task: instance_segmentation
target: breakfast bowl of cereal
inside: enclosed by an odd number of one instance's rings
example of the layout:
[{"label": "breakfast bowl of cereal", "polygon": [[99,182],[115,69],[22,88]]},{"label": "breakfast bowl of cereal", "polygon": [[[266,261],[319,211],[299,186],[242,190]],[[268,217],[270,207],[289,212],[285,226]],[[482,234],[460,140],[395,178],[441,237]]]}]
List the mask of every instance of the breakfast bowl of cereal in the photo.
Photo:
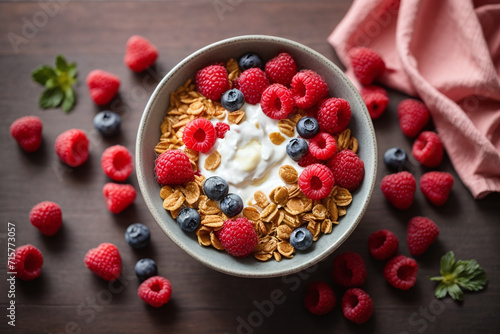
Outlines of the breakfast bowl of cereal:
[{"label": "breakfast bowl of cereal", "polygon": [[196,260],[217,271],[240,277],[272,277],[288,275],[310,267],[332,254],[349,236],[360,222],[370,200],[376,179],[377,153],[375,134],[369,114],[357,90],[340,69],[325,57],[310,48],[290,40],[271,36],[253,35],[230,38],[207,46],[193,53],[178,64],[159,83],[148,102],[139,125],[136,146],[136,168],[139,185],[145,202],[155,221],[172,241]]}]

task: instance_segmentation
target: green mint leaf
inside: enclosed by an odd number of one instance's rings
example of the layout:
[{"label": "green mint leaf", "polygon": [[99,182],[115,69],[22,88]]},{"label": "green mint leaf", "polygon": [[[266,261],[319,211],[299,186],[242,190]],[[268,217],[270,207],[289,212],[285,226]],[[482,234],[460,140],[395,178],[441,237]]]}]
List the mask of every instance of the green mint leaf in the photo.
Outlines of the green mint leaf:
[{"label": "green mint leaf", "polygon": [[51,67],[46,65],[44,65],[37,67],[32,73],[32,77],[34,81],[42,85],[46,85],[46,82],[51,79],[56,78],[57,74],[56,73]]},{"label": "green mint leaf", "polygon": [[58,55],[57,54],[55,63],[56,65],[56,70],[60,72],[66,72],[68,68],[68,65],[65,59],[62,55]]},{"label": "green mint leaf", "polygon": [[39,102],[39,106],[44,109],[50,108],[54,108],[60,105],[64,97],[64,92],[58,87],[54,87],[52,88],[48,88],[40,95]]},{"label": "green mint leaf", "polygon": [[65,92],[65,96],[63,101],[62,103],[62,107],[63,111],[68,112],[71,110],[75,103],[75,95],[73,90],[70,86]]}]

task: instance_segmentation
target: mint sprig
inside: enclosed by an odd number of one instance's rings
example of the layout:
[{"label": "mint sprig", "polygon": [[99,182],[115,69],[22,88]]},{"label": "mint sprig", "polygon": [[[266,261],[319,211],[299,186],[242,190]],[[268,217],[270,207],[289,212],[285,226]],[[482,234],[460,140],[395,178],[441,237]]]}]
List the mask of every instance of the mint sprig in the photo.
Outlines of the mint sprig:
[{"label": "mint sprig", "polygon": [[46,87],[46,88],[39,97],[39,105],[42,109],[61,107],[65,112],[69,112],[75,104],[75,93],[72,86],[77,83],[77,67],[75,62],[68,64],[64,57],[61,55],[57,55],[55,61],[55,68],[47,65],[42,65],[33,70],[32,77],[34,81]]},{"label": "mint sprig", "polygon": [[436,281],[440,282],[435,291],[435,296],[438,298],[443,298],[448,294],[455,300],[463,301],[463,290],[474,291],[479,291],[483,289],[487,283],[487,278],[486,273],[476,260],[455,260],[454,252],[450,251],[441,258],[441,267],[440,272],[441,276],[432,277],[428,278],[432,281]]}]

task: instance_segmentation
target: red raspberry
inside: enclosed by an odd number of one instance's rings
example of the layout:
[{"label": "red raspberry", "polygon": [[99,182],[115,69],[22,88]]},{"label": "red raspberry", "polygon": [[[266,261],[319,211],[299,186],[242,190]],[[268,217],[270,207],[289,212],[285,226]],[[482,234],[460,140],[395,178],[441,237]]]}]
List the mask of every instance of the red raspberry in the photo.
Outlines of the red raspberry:
[{"label": "red raspberry", "polygon": [[367,272],[365,264],[362,257],[358,253],[352,252],[344,252],[339,255],[334,259],[332,272],[332,276],[335,283],[342,286],[350,288],[351,287],[358,287],[362,285],[365,281],[367,276]]},{"label": "red raspberry", "polygon": [[33,116],[24,116],[14,121],[10,126],[10,132],[11,136],[15,139],[24,151],[29,152],[35,152],[41,146],[42,138],[42,130],[43,126],[42,122],[39,117]]},{"label": "red raspberry", "polygon": [[398,239],[395,234],[388,230],[383,229],[372,233],[369,237],[368,242],[368,246],[371,256],[377,260],[386,260],[393,256],[397,252],[399,245]]},{"label": "red raspberry", "polygon": [[287,53],[283,52],[278,55],[267,62],[265,66],[265,72],[271,83],[277,83],[281,84],[285,86],[289,86],[294,76],[297,72],[297,67],[295,62],[292,56]]},{"label": "red raspberry", "polygon": [[106,205],[110,212],[117,214],[124,210],[133,203],[136,197],[136,192],[133,186],[128,184],[106,183],[103,188],[103,195],[105,199]]},{"label": "red raspberry", "polygon": [[411,288],[415,284],[418,270],[418,266],[415,260],[407,257],[403,255],[400,255],[393,258],[387,262],[383,270],[383,275],[387,282],[396,288],[403,290],[407,290]]},{"label": "red raspberry", "polygon": [[416,137],[425,126],[428,122],[430,118],[430,113],[425,104],[417,100],[411,99],[405,99],[399,103],[397,110],[397,114],[399,121],[400,127],[403,133],[407,136],[412,138]]},{"label": "red raspberry", "polygon": [[431,219],[424,217],[417,216],[412,218],[409,222],[407,228],[407,242],[409,250],[411,255],[416,256],[423,254],[437,238],[439,234],[439,228]]},{"label": "red raspberry", "polygon": [[155,161],[155,169],[157,181],[160,185],[181,185],[190,181],[193,177],[194,173],[188,156],[182,150],[168,150],[161,154]]},{"label": "red raspberry", "polygon": [[144,301],[150,305],[154,307],[160,307],[165,304],[170,300],[172,292],[171,285],[167,279],[160,276],[153,276],[144,281],[139,287],[137,292],[140,298]]},{"label": "red raspberry", "polygon": [[81,165],[88,159],[89,153],[88,149],[89,141],[84,131],[79,129],[71,129],[62,133],[56,138],[55,145],[55,150],[61,161],[69,166],[73,167],[77,167]]},{"label": "red raspberry", "polygon": [[120,276],[121,272],[122,263],[121,258],[119,251],[116,246],[110,243],[102,243],[96,248],[91,249],[85,254],[84,262],[88,269],[89,269],[98,276],[108,281],[114,281]]},{"label": "red raspberry", "polygon": [[290,90],[284,86],[280,84],[272,84],[263,91],[262,96],[260,102],[262,110],[264,114],[273,119],[279,120],[285,118],[293,111],[294,107],[294,102]]},{"label": "red raspberry", "polygon": [[197,89],[201,94],[210,99],[215,101],[219,101],[223,93],[229,89],[229,82],[228,75],[227,71],[225,67],[221,65],[210,65],[198,71],[195,78]]},{"label": "red raspberry", "polygon": [[202,153],[205,153],[209,151],[215,143],[217,138],[217,134],[215,128],[212,123],[208,120],[204,118],[196,118],[190,122],[186,125],[183,133],[183,141],[186,146],[187,147]]},{"label": "red raspberry", "polygon": [[370,115],[371,119],[376,119],[380,117],[384,112],[389,103],[389,99],[386,90],[379,86],[368,86],[362,88],[360,93],[363,100],[366,105]]},{"label": "red raspberry", "polygon": [[237,218],[233,220],[227,220],[225,221],[222,229],[216,232],[216,235],[227,253],[236,257],[245,257],[251,254],[255,248],[258,242],[258,237],[253,227],[253,224],[246,218]]},{"label": "red raspberry", "polygon": [[412,150],[413,156],[423,165],[430,168],[437,167],[441,163],[443,156],[444,151],[442,143],[437,133],[430,131],[424,131],[418,136],[413,145]]},{"label": "red raspberry", "polygon": [[323,161],[315,157],[309,152],[303,157],[303,158],[298,161],[298,165],[302,167],[306,167],[313,164],[321,164],[325,161]]},{"label": "red raspberry", "polygon": [[382,179],[381,184],[381,188],[382,192],[388,201],[392,204],[397,208],[402,210],[407,209],[410,207],[413,201],[416,188],[416,184],[414,176],[408,172],[403,171],[398,173],[387,175]]},{"label": "red raspberry", "polygon": [[129,68],[135,72],[142,72],[147,68],[154,64],[158,56],[158,50],[150,41],[143,37],[138,35],[134,35],[129,38],[126,44],[126,50],[124,58],[124,62]]},{"label": "red raspberry", "polygon": [[346,100],[339,98],[330,98],[323,101],[320,105],[317,115],[317,119],[320,126],[321,131],[330,133],[332,135],[340,133],[346,129],[351,118],[351,109],[349,104]]},{"label": "red raspberry", "polygon": [[329,285],[323,282],[318,281],[312,283],[308,286],[306,294],[304,298],[304,303],[307,309],[313,314],[318,315],[322,315],[332,311],[336,303],[336,299],[333,291]]},{"label": "red raspberry", "polygon": [[447,200],[451,190],[454,182],[454,178],[451,174],[446,172],[441,172],[434,171],[423,174],[420,180],[420,190],[429,201],[436,206],[440,206],[444,205]]},{"label": "red raspberry", "polygon": [[22,246],[15,249],[14,258],[9,258],[10,260],[7,266],[9,272],[15,272],[14,276],[26,281],[32,280],[40,276],[43,263],[43,257],[40,251],[35,247],[29,244]]},{"label": "red raspberry", "polygon": [[92,70],[88,75],[86,80],[92,100],[98,105],[105,105],[109,103],[117,93],[119,89],[120,83],[120,79],[115,75],[111,73],[101,70]]},{"label": "red raspberry", "polygon": [[215,128],[217,136],[217,138],[224,139],[225,137],[226,132],[229,131],[230,127],[230,125],[226,123],[222,122],[218,122],[217,124],[216,122]]},{"label": "red raspberry", "polygon": [[341,304],[342,310],[345,318],[357,324],[362,324],[368,321],[371,317],[373,313],[373,302],[371,298],[364,290],[357,288],[347,289],[342,299]]},{"label": "red raspberry", "polygon": [[351,191],[353,191],[359,187],[364,177],[364,162],[351,150],[345,149],[336,154],[334,157],[327,162],[327,166],[332,170],[335,180],[338,185]]},{"label": "red raspberry", "polygon": [[331,158],[337,151],[336,139],[329,134],[325,132],[321,132],[309,140],[309,152],[315,157],[321,160],[327,160]]},{"label": "red raspberry", "polygon": [[29,217],[31,224],[37,228],[44,235],[49,236],[53,236],[59,230],[62,225],[62,212],[60,206],[56,203],[49,201],[45,201],[37,204],[32,208],[30,212]]},{"label": "red raspberry", "polygon": [[131,174],[133,170],[133,164],[132,155],[126,147],[120,145],[116,145],[108,148],[103,152],[101,160],[101,166],[105,174],[113,180],[116,181],[125,181]]},{"label": "red raspberry", "polygon": [[332,190],[335,183],[334,177],[332,172],[327,166],[320,164],[315,163],[308,166],[302,171],[299,177],[298,182],[299,187],[304,194],[308,197],[314,200],[322,199],[328,196]]},{"label": "red raspberry", "polygon": [[292,79],[291,85],[291,90],[296,106],[304,109],[312,107],[328,94],[328,87],[322,76],[311,70],[302,70],[295,75]]},{"label": "red raspberry", "polygon": [[364,47],[355,47],[349,51],[349,55],[354,73],[356,77],[362,85],[370,85],[373,81],[381,76],[385,72],[386,68],[385,64],[383,60],[380,55],[371,49]]},{"label": "red raspberry", "polygon": [[252,104],[256,104],[260,102],[263,91],[269,86],[269,83],[266,75],[264,71],[259,68],[251,68],[242,72],[238,79],[238,83],[239,89],[244,95],[246,102]]}]

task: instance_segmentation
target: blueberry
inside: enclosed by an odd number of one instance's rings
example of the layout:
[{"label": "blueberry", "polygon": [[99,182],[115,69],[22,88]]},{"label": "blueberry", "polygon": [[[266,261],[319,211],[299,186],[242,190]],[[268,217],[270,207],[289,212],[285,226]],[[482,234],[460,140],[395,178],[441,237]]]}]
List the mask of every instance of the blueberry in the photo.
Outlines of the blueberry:
[{"label": "blueberry", "polygon": [[295,229],[291,234],[290,237],[290,244],[295,248],[299,250],[305,250],[309,248],[312,244],[313,240],[313,237],[311,233],[307,228],[303,227]]},{"label": "blueberry", "polygon": [[314,117],[312,117],[306,116],[308,117],[304,117],[299,120],[296,126],[297,131],[300,136],[307,139],[313,138],[319,131],[319,125],[317,121]]},{"label": "blueberry", "polygon": [[199,225],[201,221],[201,218],[197,210],[192,208],[186,207],[181,210],[178,215],[176,220],[179,225],[181,229],[187,232],[191,232],[195,230]]},{"label": "blueberry", "polygon": [[232,193],[231,193],[227,195],[220,201],[220,208],[223,213],[230,217],[232,217],[238,215],[243,209],[243,202],[241,198],[241,197],[236,194]]},{"label": "blueberry", "polygon": [[286,151],[290,158],[294,160],[294,161],[298,161],[304,157],[308,152],[308,144],[306,140],[301,138],[294,138],[289,141],[289,142],[286,147]]},{"label": "blueberry", "polygon": [[148,228],[144,225],[139,223],[135,223],[130,225],[127,229],[125,233],[125,239],[128,244],[132,247],[136,249],[144,248],[149,244],[150,240],[150,232]]},{"label": "blueberry", "polygon": [[151,277],[158,275],[157,265],[156,264],[154,260],[147,258],[145,258],[138,261],[135,266],[135,272],[140,282],[142,282]]},{"label": "blueberry", "polygon": [[119,131],[121,123],[121,117],[117,114],[111,111],[102,111],[97,114],[94,118],[94,125],[97,130],[104,136],[113,136]]},{"label": "blueberry", "polygon": [[220,201],[223,197],[227,195],[229,189],[228,184],[222,177],[217,176],[213,176],[206,179],[203,185],[203,189],[207,197],[212,200],[216,201]]},{"label": "blueberry", "polygon": [[234,88],[227,91],[222,95],[221,99],[221,103],[223,107],[227,110],[231,112],[238,110],[242,107],[245,102],[243,93],[239,90]]},{"label": "blueberry", "polygon": [[394,147],[389,149],[384,153],[384,161],[387,167],[391,170],[398,171],[402,171],[407,160],[407,154],[402,148]]},{"label": "blueberry", "polygon": [[239,60],[239,66],[242,70],[243,71],[250,68],[258,67],[262,69],[263,62],[260,56],[255,53],[247,53],[242,56]]}]

